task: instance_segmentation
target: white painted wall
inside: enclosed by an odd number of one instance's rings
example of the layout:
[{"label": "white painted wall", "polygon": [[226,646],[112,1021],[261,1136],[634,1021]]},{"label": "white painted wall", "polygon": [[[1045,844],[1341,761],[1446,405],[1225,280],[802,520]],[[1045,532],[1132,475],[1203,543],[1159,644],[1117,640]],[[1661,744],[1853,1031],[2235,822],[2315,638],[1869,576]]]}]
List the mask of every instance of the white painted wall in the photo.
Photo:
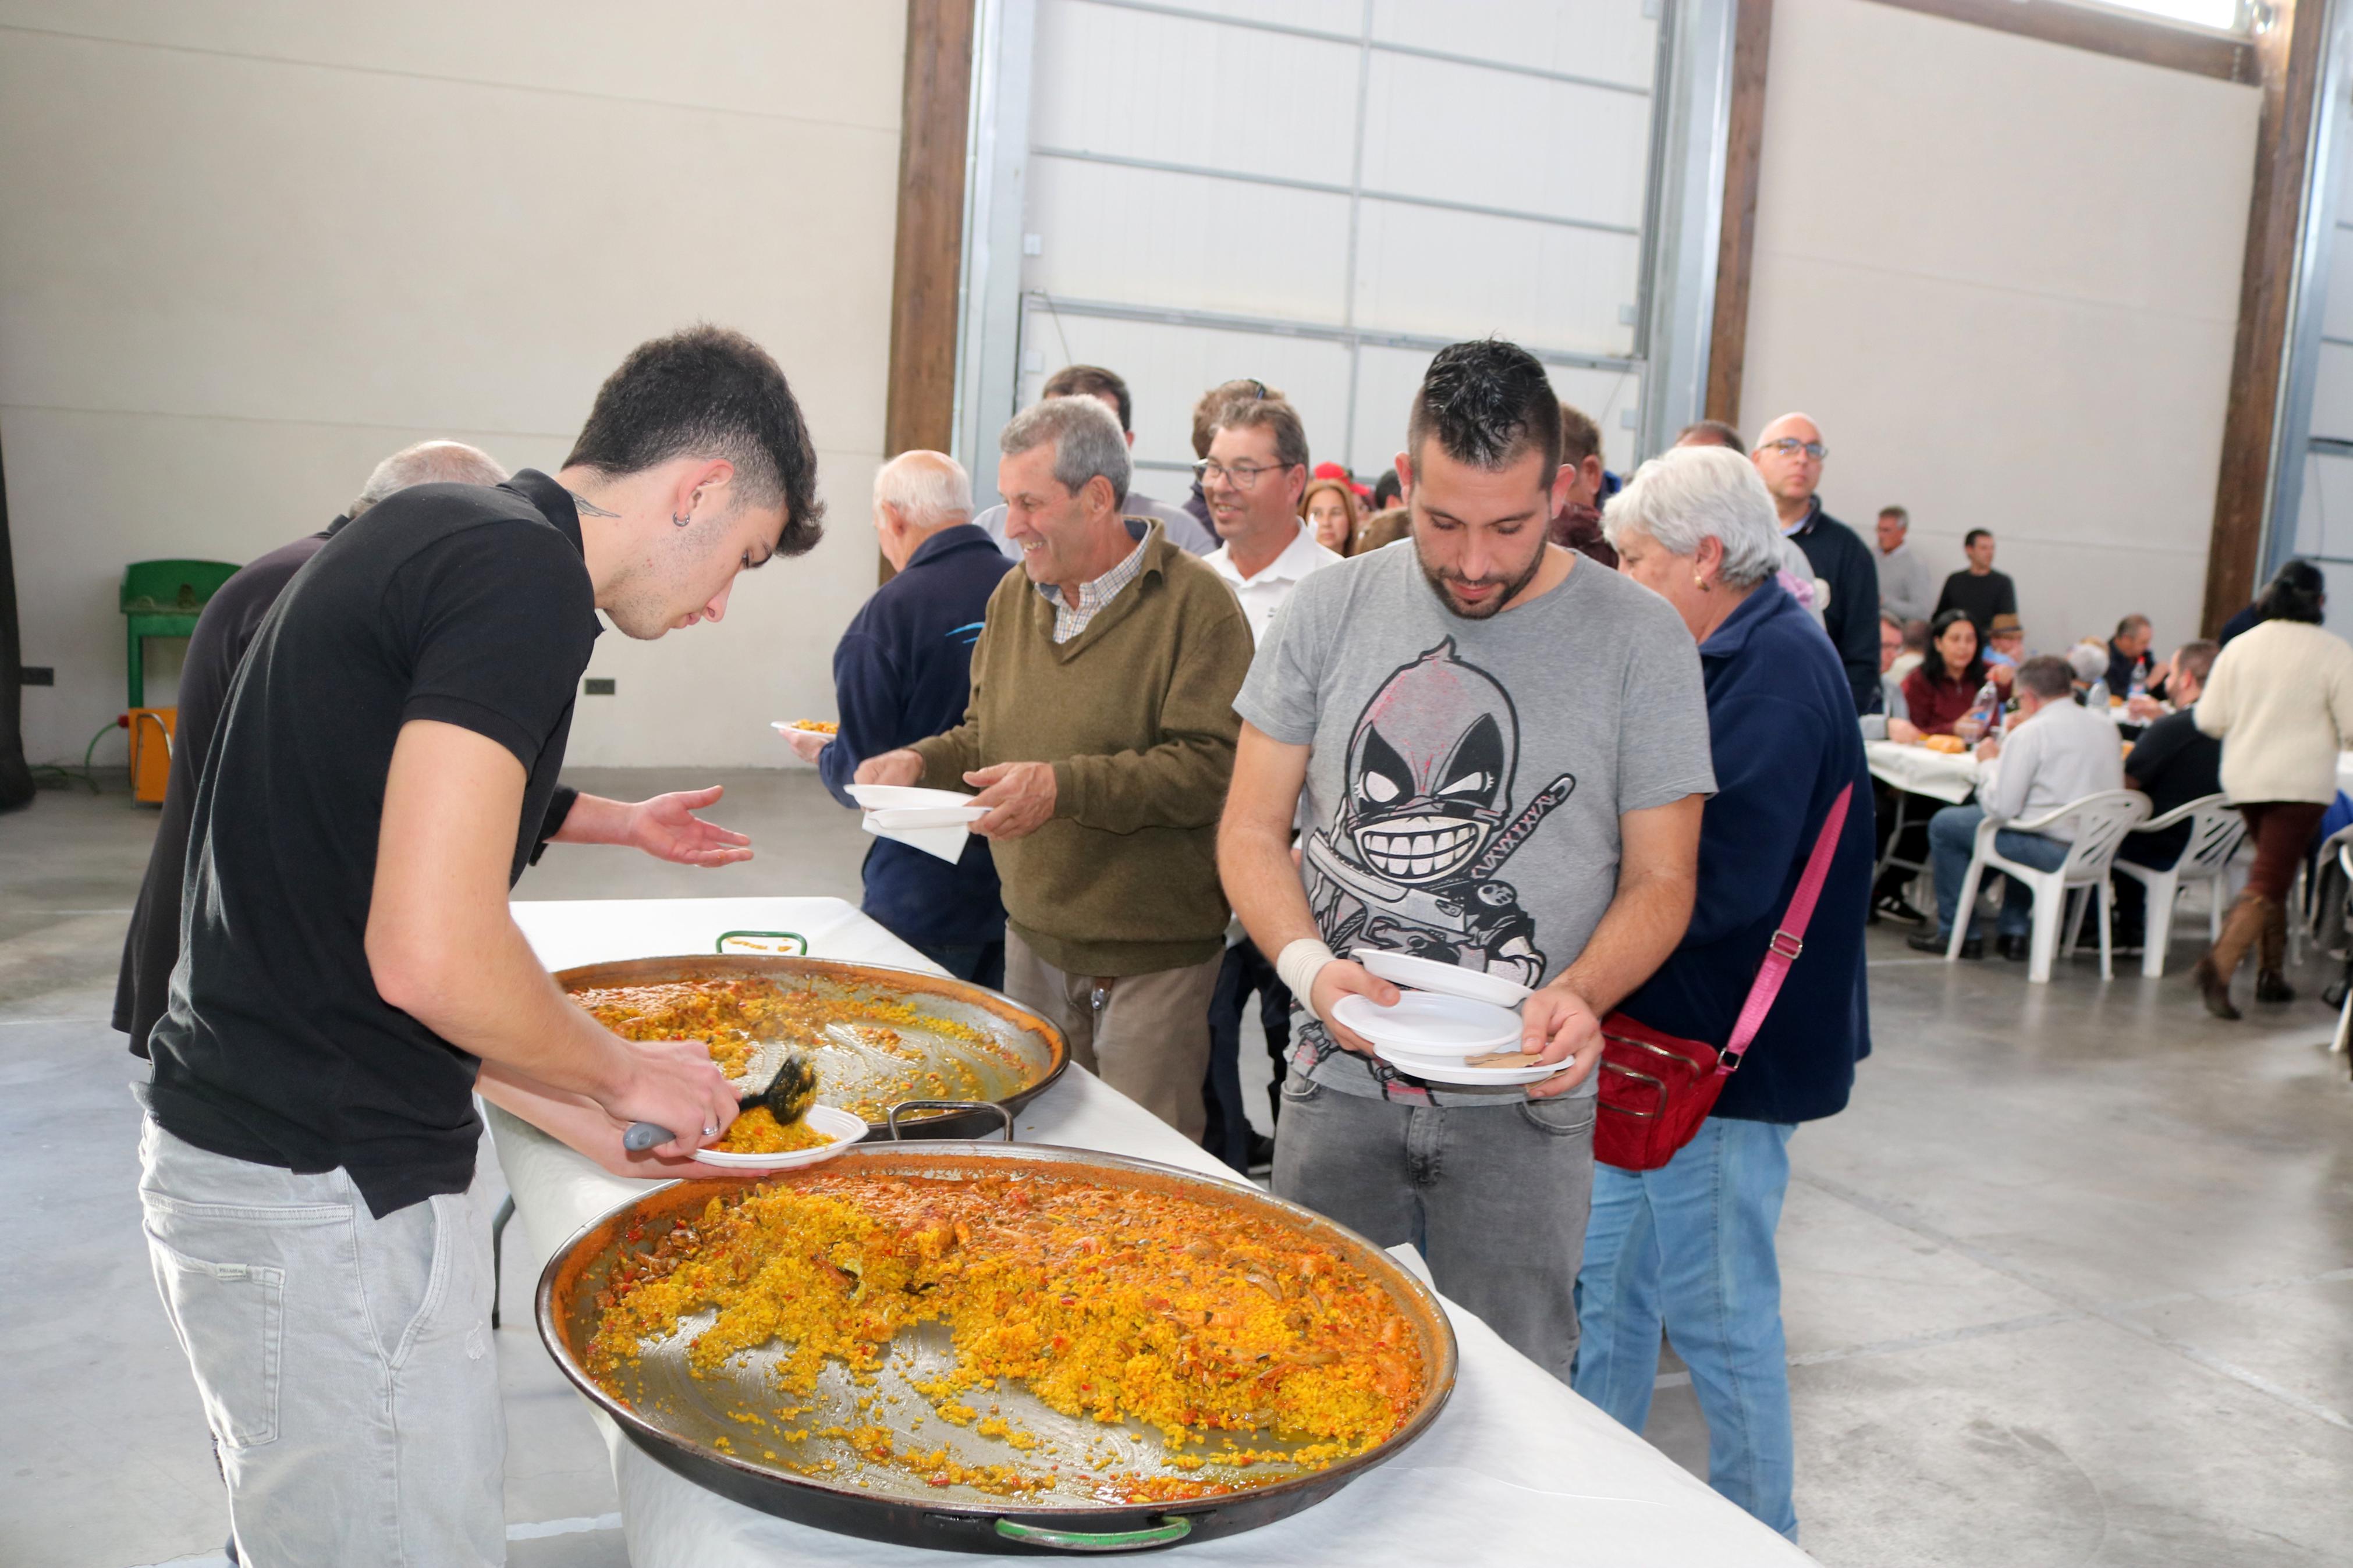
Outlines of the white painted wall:
[{"label": "white painted wall", "polygon": [[[26,749],[37,762],[71,758],[123,701],[124,648],[115,591],[125,562],[183,555],[241,562],[330,520],[386,452],[430,436],[474,441],[511,467],[556,465],[602,379],[637,341],[702,318],[743,329],[777,355],[808,413],[834,521],[818,552],[744,579],[724,622],[638,645],[608,632],[589,671],[618,679],[618,695],[581,700],[570,749],[575,763],[778,762],[769,719],[832,713],[829,655],[840,627],[875,583],[866,500],[882,440],[904,8],[798,0],[714,0],[679,8],[604,0],[411,0],[372,7],[269,0],[0,0],[0,416],[26,663],[57,667],[57,688],[25,690]],[[150,701],[169,700],[172,658],[150,654]]]},{"label": "white painted wall", "polygon": [[1939,573],[1965,566],[1958,542],[1971,526],[1996,531],[1999,566],[2016,577],[2031,647],[2050,652],[2133,611],[2152,616],[2160,646],[2196,635],[2232,352],[2258,109],[2256,89],[1856,0],[1776,0],[1770,49],[1742,424],[1745,435],[1792,408],[1814,415],[1831,448],[1821,490],[1827,509],[1866,533],[1883,504],[1909,506],[1915,541]]}]

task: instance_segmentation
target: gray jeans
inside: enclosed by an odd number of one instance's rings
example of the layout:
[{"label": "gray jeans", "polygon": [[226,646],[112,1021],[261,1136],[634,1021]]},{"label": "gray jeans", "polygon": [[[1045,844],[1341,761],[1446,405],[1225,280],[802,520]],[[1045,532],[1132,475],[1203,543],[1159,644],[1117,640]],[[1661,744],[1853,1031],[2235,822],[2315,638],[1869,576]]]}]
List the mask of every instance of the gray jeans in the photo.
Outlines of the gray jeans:
[{"label": "gray jeans", "polygon": [[505,1562],[502,1415],[488,1315],[492,1272],[487,1218],[470,1194],[434,1197],[376,1219],[344,1171],[306,1175],[214,1155],[172,1136],[150,1119],[142,1129],[141,1199],[153,1271],[176,1335],[188,1357],[228,1485],[233,1534],[249,1568],[467,1568]]},{"label": "gray jeans", "polygon": [[1398,1104],[1313,1083],[1293,1068],[1283,1083],[1272,1175],[1275,1194],[1302,1204],[1386,1247],[1411,1241],[1422,1251],[1440,1292],[1479,1316],[1505,1341],[1564,1383],[1569,1382],[1579,1338],[1575,1299],[1593,1184],[1592,1137],[1597,1101],[1592,1096],[1472,1107]]}]

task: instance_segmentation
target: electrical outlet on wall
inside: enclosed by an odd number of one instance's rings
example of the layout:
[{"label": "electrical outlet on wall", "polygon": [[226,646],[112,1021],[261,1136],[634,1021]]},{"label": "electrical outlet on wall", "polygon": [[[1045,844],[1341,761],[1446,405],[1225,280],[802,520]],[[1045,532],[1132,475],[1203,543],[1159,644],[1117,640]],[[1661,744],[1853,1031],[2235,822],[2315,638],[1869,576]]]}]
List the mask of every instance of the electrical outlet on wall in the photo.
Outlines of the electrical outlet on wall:
[{"label": "electrical outlet on wall", "polygon": [[587,678],[585,682],[585,694],[592,696],[609,696],[617,694],[617,680],[611,678]]}]

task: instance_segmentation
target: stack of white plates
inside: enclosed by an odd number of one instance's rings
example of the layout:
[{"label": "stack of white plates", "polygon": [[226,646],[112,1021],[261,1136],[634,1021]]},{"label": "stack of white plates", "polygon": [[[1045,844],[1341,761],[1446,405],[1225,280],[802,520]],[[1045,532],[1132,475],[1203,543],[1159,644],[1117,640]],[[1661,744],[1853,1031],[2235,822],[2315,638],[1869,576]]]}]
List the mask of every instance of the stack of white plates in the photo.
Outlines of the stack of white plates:
[{"label": "stack of white plates", "polygon": [[1333,1020],[1369,1041],[1382,1058],[1416,1079],[1453,1085],[1503,1087],[1537,1082],[1558,1072],[1558,1066],[1489,1066],[1482,1058],[1520,1052],[1523,1023],[1514,1008],[1531,994],[1529,988],[1504,978],[1392,952],[1358,948],[1350,955],[1373,973],[1404,988],[1398,1004],[1385,1008],[1357,994],[1343,997],[1333,1008]]}]

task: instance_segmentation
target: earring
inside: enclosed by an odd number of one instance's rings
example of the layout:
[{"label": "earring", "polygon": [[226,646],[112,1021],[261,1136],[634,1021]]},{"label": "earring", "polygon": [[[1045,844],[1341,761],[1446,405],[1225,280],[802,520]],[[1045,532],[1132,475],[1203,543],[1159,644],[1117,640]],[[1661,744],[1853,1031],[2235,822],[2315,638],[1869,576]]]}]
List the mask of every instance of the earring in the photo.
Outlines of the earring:
[{"label": "earring", "polygon": [[1695,574],[1694,578],[1694,586],[1704,593],[1709,591],[1709,585],[1703,576]]},{"label": "earring", "polygon": [[690,526],[692,521],[692,514],[690,510],[684,516],[674,512],[670,520],[674,527],[682,529]]}]

